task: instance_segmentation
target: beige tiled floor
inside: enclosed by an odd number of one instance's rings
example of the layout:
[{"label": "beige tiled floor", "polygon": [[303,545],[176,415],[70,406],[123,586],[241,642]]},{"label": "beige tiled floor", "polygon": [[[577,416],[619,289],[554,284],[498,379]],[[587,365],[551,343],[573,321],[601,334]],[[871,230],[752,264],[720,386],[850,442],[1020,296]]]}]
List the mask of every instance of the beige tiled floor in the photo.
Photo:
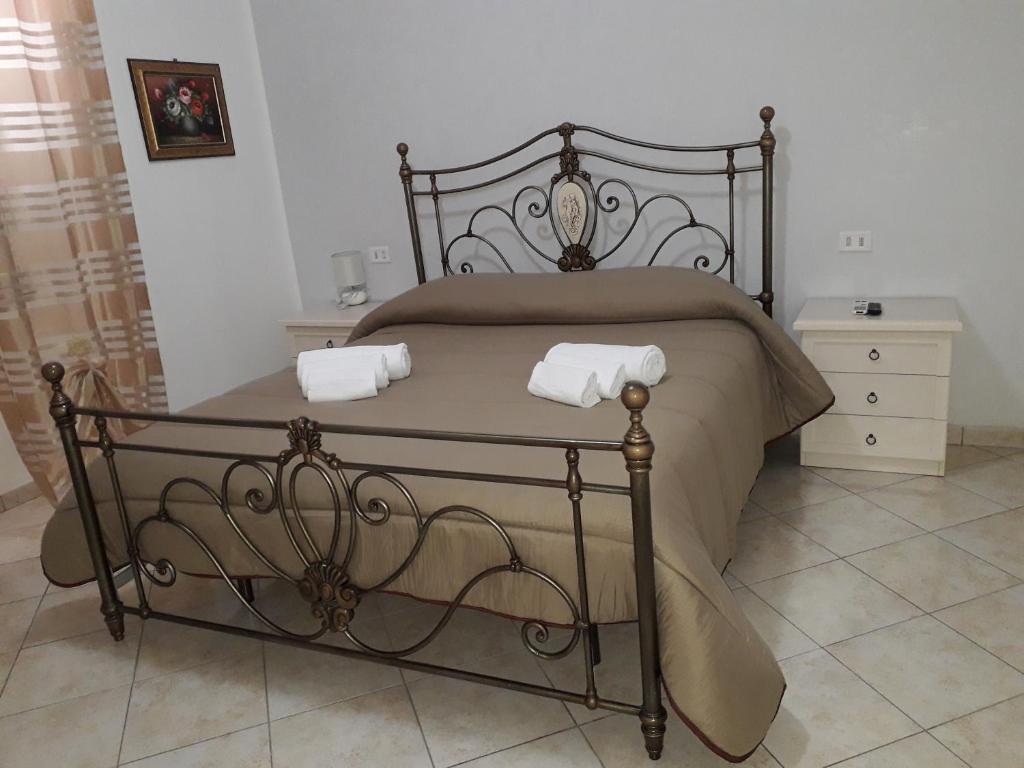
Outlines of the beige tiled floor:
[{"label": "beige tiled floor", "polygon": [[[780,661],[790,687],[767,738],[746,764],[760,768],[1022,768],[1024,760],[1024,451],[951,448],[946,479],[796,467],[792,440],[773,447],[740,521],[737,556],[724,576],[741,607]],[[39,535],[50,510],[37,499],[0,515],[0,765],[102,768],[250,768],[467,766],[493,768],[527,764],[541,768],[627,768],[648,765],[635,719],[455,681],[158,622],[129,621],[126,641],[114,644],[100,621],[94,587],[48,589],[37,559]],[[560,662],[538,662],[522,649],[516,623],[475,612],[463,612],[420,658],[561,687],[577,687],[578,653]],[[361,606],[361,630],[366,641],[388,648],[414,641],[436,620],[438,609],[387,596]],[[182,578],[172,590],[153,590],[161,608],[252,626],[252,620],[221,584]],[[632,624],[602,630],[603,663],[596,670],[603,693],[618,698],[637,698],[636,635]],[[662,765],[701,768],[727,765],[704,748],[672,715]],[[268,585],[259,598],[276,619],[288,622],[291,594]]]}]

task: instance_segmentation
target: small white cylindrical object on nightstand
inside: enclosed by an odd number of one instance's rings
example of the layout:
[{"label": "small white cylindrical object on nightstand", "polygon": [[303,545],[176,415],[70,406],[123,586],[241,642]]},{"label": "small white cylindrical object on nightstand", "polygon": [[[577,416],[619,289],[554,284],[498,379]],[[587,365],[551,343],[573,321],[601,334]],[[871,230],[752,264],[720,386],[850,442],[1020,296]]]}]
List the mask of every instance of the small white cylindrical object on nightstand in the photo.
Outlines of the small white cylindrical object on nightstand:
[{"label": "small white cylindrical object on nightstand", "polygon": [[353,306],[365,303],[367,299],[366,280],[361,251],[344,251],[336,253],[331,256],[338,293],[338,304],[342,306]]}]

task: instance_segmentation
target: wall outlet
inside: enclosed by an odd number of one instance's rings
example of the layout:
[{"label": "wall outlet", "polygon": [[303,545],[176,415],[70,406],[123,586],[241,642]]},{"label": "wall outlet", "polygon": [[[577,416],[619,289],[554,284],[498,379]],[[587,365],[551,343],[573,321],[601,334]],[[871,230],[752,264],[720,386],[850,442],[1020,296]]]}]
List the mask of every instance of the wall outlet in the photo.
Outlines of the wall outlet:
[{"label": "wall outlet", "polygon": [[368,249],[370,262],[375,264],[390,263],[392,262],[388,246],[373,246]]},{"label": "wall outlet", "polygon": [[872,232],[866,231],[841,231],[839,234],[839,252],[864,252],[872,250]]}]

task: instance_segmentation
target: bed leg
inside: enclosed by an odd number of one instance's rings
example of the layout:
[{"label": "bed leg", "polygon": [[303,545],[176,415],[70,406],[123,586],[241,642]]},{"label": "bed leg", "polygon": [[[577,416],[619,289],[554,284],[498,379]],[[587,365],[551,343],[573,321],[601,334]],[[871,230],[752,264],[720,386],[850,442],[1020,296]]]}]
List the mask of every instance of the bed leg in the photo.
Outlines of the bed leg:
[{"label": "bed leg", "polygon": [[630,412],[631,425],[624,438],[623,451],[630,479],[630,488],[633,534],[643,700],[639,716],[646,749],[651,760],[659,759],[662,753],[667,716],[661,700],[661,686],[658,629],[649,474],[651,469],[654,446],[649,434],[642,424],[643,411],[650,399],[648,387],[636,382],[628,382],[622,392],[621,400]]},{"label": "bed leg", "polygon": [[236,585],[244,600],[251,605],[255,603],[255,593],[252,579],[248,578],[240,578],[236,580]]},{"label": "bed leg", "polygon": [[74,403],[61,387],[65,370],[61,364],[53,362],[42,366],[42,377],[50,383],[53,391],[49,409],[59,432],[69,469],[70,477],[82,521],[88,547],[101,598],[101,613],[112,637],[118,642],[124,638],[123,606],[119,598],[106,552],[82,454],[78,441],[76,427],[77,417]]}]

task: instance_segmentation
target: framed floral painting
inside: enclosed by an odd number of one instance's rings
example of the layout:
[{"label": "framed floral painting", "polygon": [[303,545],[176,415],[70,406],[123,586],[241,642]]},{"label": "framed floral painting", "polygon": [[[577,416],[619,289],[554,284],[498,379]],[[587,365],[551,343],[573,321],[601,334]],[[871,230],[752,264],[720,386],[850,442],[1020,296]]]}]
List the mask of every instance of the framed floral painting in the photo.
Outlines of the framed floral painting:
[{"label": "framed floral painting", "polygon": [[147,148],[149,159],[156,160],[231,155],[235,153],[219,65],[187,62],[129,59],[128,63]]}]

